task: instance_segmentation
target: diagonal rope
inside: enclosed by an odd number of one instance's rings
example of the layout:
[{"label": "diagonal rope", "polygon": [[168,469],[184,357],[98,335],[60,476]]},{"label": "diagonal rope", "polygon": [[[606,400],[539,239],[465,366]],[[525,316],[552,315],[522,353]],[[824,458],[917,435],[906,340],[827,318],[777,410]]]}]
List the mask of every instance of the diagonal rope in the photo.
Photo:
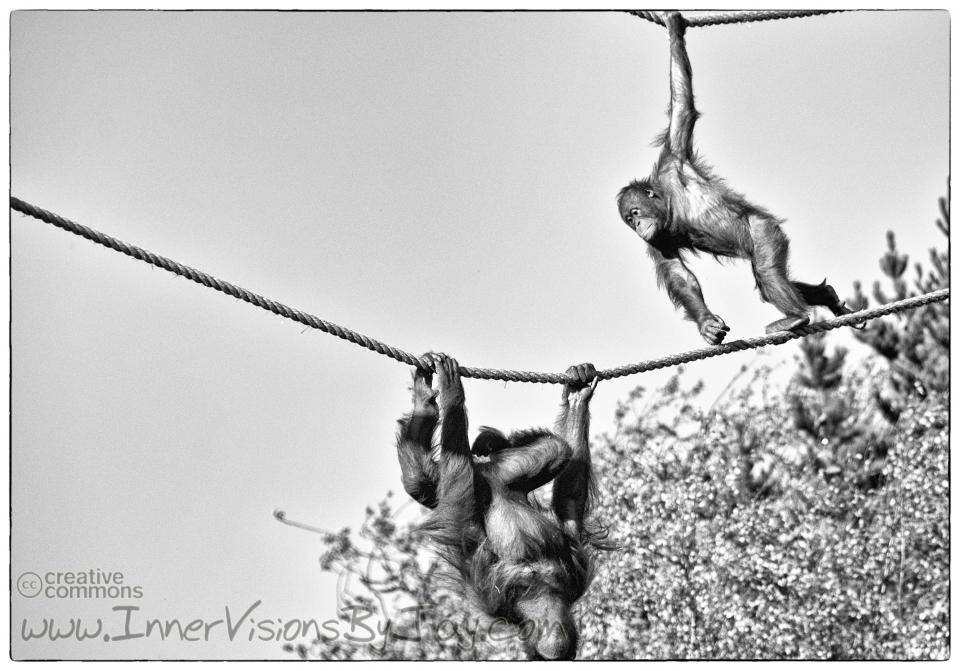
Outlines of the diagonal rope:
[{"label": "diagonal rope", "polygon": [[744,339],[636,364],[623,366],[603,371],[599,375],[601,379],[610,379],[677,365],[733,352],[773,345],[781,345],[791,340],[821,332],[865,322],[882,316],[901,312],[948,299],[950,292],[948,288],[926,294],[819,322],[790,331],[782,331],[758,337]]},{"label": "diagonal rope", "polygon": [[[746,11],[698,16],[694,17],[683,17],[686,25],[690,27],[702,27],[725,24],[741,23],[792,18],[801,18],[842,12],[847,10],[769,10],[765,11]],[[637,10],[627,12],[661,26],[665,26],[662,12]]]},{"label": "diagonal rope", "polygon": [[[123,242],[112,237],[15,198],[11,197],[10,201],[12,209],[70,232],[109,248],[232,296],[273,313],[346,340],[409,365],[430,370],[431,364],[425,360],[366,336],[271,300],[164,257]],[[607,380],[767,345],[778,345],[811,334],[864,322],[870,319],[915,308],[949,298],[949,288],[809,325],[789,332],[785,331],[737,341],[597,372],[600,380]],[[460,367],[462,377],[507,381],[560,384],[577,381],[565,374],[561,374]]]},{"label": "diagonal rope", "polygon": [[109,248],[227,294],[284,317],[349,341],[407,364],[424,367],[419,358],[363,335],[276,302],[228,282],[222,281],[207,274],[135,246],[125,243],[110,236],[68,220],[58,215],[11,197],[11,205],[13,209]]}]

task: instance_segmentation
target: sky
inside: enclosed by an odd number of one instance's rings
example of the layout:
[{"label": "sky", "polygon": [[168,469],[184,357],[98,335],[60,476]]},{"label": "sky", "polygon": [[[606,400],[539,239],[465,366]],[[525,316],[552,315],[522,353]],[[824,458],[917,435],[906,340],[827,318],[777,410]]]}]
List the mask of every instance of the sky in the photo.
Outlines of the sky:
[{"label": "sky", "polygon": [[[658,289],[643,244],[618,218],[614,196],[629,180],[647,175],[657,155],[650,142],[666,124],[669,43],[662,27],[622,13],[373,13],[21,12],[10,14],[11,194],[39,207],[414,354],[443,350],[467,366],[555,372],[585,361],[604,369],[704,347],[699,335]],[[358,528],[366,509],[393,490],[396,504],[405,502],[393,445],[397,419],[409,409],[409,367],[261,310],[14,212],[11,217],[11,575],[37,574],[55,596],[12,594],[13,658],[285,658],[280,641],[259,641],[251,623],[336,618],[335,577],[320,572],[318,536],[275,522],[272,510],[323,529]],[[865,12],[688,30],[687,40],[700,119],[695,136],[700,153],[732,187],[785,220],[796,278],[829,282],[846,297],[857,279],[872,286],[889,229],[913,263],[945,243],[934,225],[949,173],[950,25],[946,11]],[[506,430],[553,424],[560,386],[465,380],[472,431],[484,423]],[[727,340],[759,335],[779,314],[759,299],[747,264],[693,260],[709,306],[732,328]],[[684,377],[706,382],[705,403],[710,404],[742,366],[792,360],[796,342],[689,364]],[[119,639],[128,613],[133,633],[148,620],[235,620],[252,608],[232,641],[218,624],[206,640]],[[613,433],[613,411],[635,386],[657,387],[672,373],[662,371],[600,383],[593,404],[593,433]],[[93,600],[56,598],[56,587],[92,570],[140,588],[140,597]],[[93,632],[99,617],[112,640],[23,639],[51,619],[66,629],[77,616]],[[830,343],[856,347],[849,333],[833,333]]]}]

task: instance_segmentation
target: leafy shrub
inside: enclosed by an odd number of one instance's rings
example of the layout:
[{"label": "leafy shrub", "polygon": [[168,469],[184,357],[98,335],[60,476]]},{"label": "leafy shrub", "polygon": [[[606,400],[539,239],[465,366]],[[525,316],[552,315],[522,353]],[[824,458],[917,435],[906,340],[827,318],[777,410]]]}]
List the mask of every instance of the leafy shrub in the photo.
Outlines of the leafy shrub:
[{"label": "leafy shrub", "polygon": [[[602,513],[611,523],[624,550],[604,565],[583,609],[584,653],[599,658],[879,659],[884,658],[945,658],[948,654],[948,570],[949,566],[947,400],[936,394],[906,412],[892,440],[894,446],[884,466],[885,485],[866,492],[855,479],[831,477],[810,462],[808,438],[790,430],[789,410],[780,400],[740,399],[700,418],[700,430],[684,442],[683,457],[666,462],[644,456],[650,446],[606,439],[596,464],[604,475]],[[686,393],[674,384],[676,405],[686,406]],[[657,422],[647,415],[644,424]]]}]

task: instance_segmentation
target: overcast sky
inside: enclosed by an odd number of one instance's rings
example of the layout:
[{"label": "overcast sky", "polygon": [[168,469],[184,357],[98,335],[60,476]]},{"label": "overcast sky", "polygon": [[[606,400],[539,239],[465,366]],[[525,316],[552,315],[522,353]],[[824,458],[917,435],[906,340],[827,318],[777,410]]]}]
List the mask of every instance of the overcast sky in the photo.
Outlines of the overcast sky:
[{"label": "overcast sky", "polygon": [[[275,13],[18,12],[11,15],[11,194],[30,203],[409,352],[445,351],[469,366],[557,372],[587,360],[603,369],[699,348],[705,343],[659,291],[642,243],[618,218],[614,197],[629,180],[647,175],[657,155],[650,142],[666,123],[669,52],[665,29],[622,13]],[[21,629],[79,616],[114,636],[124,631],[117,605],[137,605],[134,629],[147,619],[235,619],[259,600],[253,621],[336,618],[334,580],[319,573],[317,537],[273,521],[271,510],[328,529],[359,526],[366,508],[392,490],[404,501],[393,444],[396,420],[409,407],[409,367],[14,213],[12,217],[12,573],[119,571],[142,598],[90,601],[13,595],[12,648],[17,658],[283,658],[279,642],[248,641],[249,623],[230,643],[221,624],[207,642],[22,640]],[[699,109],[696,142],[702,155],[731,186],[787,221],[794,275],[810,282],[826,278],[846,297],[857,279],[873,284],[889,229],[914,262],[944,242],[934,225],[949,173],[949,14],[929,11],[848,13],[807,19],[689,29],[688,45]],[[472,430],[485,423],[505,430],[553,424],[561,387],[466,380]],[[731,328],[730,339],[759,335],[778,312],[759,300],[748,265],[693,261],[708,304]],[[670,373],[658,372],[600,384],[594,402],[594,433],[612,431],[614,407],[635,385],[658,386]],[[687,378],[706,380],[708,404],[755,351],[688,365]],[[795,354],[794,342],[758,356],[772,363]]]}]

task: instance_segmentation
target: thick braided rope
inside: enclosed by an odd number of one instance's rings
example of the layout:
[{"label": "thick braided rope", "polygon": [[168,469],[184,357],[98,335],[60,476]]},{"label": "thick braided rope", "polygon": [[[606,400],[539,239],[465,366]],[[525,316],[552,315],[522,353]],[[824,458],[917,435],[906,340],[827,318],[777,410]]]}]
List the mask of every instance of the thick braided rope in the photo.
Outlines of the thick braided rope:
[{"label": "thick braided rope", "polygon": [[109,248],[227,294],[284,317],[352,342],[410,365],[422,365],[417,357],[350,330],[294,309],[164,257],[123,242],[112,237],[66,219],[11,196],[11,207],[15,210],[102,245]]},{"label": "thick braided rope", "polygon": [[[769,10],[765,11],[746,11],[690,17],[683,17],[685,24],[689,27],[701,27],[725,24],[730,24],[815,16],[841,12],[847,10]],[[649,21],[661,26],[665,26],[662,12],[637,10],[627,12],[631,14]]]},{"label": "thick braided rope", "polygon": [[[336,336],[409,365],[429,369],[432,365],[427,361],[368,337],[281,304],[166,258],[121,241],[15,198],[11,197],[11,209],[35,218],[109,248],[227,294],[283,317]],[[807,335],[867,321],[874,318],[911,309],[949,298],[949,288],[810,325],[790,332],[781,332],[743,340],[598,372],[600,380],[607,380],[738,351],[770,345],[777,345]],[[565,374],[560,374],[460,367],[461,375],[469,378],[524,382],[561,384],[575,381]]]},{"label": "thick braided rope", "polygon": [[950,288],[911,298],[816,323],[790,331],[782,331],[758,337],[745,339],[640,363],[602,371],[598,374],[601,379],[610,379],[677,365],[738,351],[772,345],[780,345],[794,339],[821,332],[865,322],[871,319],[916,308],[932,303],[949,299]]}]

